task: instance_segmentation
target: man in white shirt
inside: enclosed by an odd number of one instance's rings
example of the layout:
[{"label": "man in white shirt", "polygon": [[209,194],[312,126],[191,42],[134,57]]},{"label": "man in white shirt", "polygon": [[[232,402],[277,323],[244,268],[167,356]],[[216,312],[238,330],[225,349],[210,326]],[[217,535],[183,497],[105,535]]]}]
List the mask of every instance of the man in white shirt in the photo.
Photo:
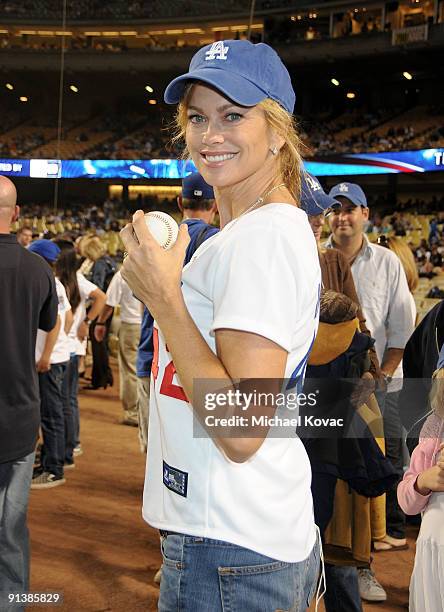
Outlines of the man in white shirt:
[{"label": "man in white shirt", "polygon": [[[400,261],[396,255],[388,249],[369,242],[363,231],[365,225],[369,217],[369,210],[365,194],[359,185],[345,182],[333,187],[329,195],[340,201],[342,206],[333,212],[329,217],[330,228],[332,233],[325,246],[338,249],[346,256],[349,262],[360,303],[366,319],[366,323],[375,341],[375,349],[389,393],[384,398],[387,409],[387,415],[396,415],[399,390],[402,385],[400,379],[391,381],[394,376],[398,376],[404,348],[414,328],[410,294],[405,274]],[[369,568],[359,571],[361,597],[369,601],[384,601],[387,595]],[[402,457],[389,457],[391,461],[396,464]],[[380,408],[384,413],[384,404]]]},{"label": "man in white shirt", "polygon": [[124,413],[123,424],[138,427],[136,360],[141,328],[142,312],[142,305],[134,296],[131,290],[118,271],[113,277],[106,293],[106,303],[96,323],[94,331],[95,337],[99,343],[104,340],[106,329],[106,323],[116,306],[120,305],[119,352],[120,397],[123,405]]}]

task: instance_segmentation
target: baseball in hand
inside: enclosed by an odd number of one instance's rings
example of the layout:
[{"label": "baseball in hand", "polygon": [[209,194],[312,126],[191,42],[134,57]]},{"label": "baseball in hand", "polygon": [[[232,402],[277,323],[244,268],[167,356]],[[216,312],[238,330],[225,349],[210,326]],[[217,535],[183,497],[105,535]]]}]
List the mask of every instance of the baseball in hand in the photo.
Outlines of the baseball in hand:
[{"label": "baseball in hand", "polygon": [[157,211],[153,211],[145,214],[145,222],[150,232],[160,246],[167,250],[173,246],[177,239],[179,228],[174,218],[163,212]]}]

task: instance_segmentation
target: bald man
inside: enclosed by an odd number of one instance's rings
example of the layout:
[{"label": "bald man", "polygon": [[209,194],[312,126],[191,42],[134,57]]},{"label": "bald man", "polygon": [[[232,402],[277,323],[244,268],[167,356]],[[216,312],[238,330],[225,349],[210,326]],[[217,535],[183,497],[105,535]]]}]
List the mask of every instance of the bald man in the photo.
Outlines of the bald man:
[{"label": "bald man", "polygon": [[38,379],[35,364],[35,349],[37,328],[50,332],[54,328],[57,320],[57,297],[53,274],[49,266],[42,258],[19,245],[15,235],[10,233],[10,225],[18,219],[19,211],[15,186],[7,177],[0,176],[0,335],[2,339],[0,353],[0,611],[24,609],[21,605],[13,607],[8,600],[8,594],[28,592],[29,552],[27,522],[27,509],[34,459],[34,452],[40,420],[40,408]]}]

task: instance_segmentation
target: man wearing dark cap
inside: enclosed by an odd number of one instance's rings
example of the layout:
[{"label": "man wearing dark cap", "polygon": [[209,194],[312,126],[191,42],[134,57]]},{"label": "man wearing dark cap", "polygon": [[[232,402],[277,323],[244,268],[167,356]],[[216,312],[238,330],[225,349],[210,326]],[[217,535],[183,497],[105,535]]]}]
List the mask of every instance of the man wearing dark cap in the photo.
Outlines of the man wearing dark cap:
[{"label": "man wearing dark cap", "polygon": [[186,264],[202,242],[218,231],[215,227],[211,226],[214,220],[217,209],[215,201],[213,188],[207,184],[199,173],[193,173],[182,180],[182,195],[177,197],[177,204],[183,215],[183,221],[187,224],[190,237],[190,243],[187,250]]},{"label": "man wearing dark cap", "polygon": [[49,332],[55,326],[57,318],[57,298],[53,275],[47,263],[19,245],[15,235],[10,234],[10,225],[18,219],[20,209],[16,204],[17,195],[13,183],[6,177],[0,175],[0,333],[1,341],[0,372],[0,610],[24,609],[20,606],[12,608],[7,596],[11,593],[27,593],[29,584],[29,549],[27,524],[27,509],[34,458],[34,452],[40,421],[40,407],[37,371],[35,365],[35,347],[38,328]]}]

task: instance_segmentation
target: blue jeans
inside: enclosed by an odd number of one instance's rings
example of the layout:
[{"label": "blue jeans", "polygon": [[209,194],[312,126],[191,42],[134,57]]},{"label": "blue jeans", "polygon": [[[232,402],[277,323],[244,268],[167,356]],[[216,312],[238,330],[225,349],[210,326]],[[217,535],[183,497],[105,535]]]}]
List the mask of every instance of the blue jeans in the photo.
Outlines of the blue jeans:
[{"label": "blue jeans", "polygon": [[315,592],[319,573],[320,551],[318,540],[308,558],[298,563],[287,563],[276,560],[227,542],[204,538],[177,534],[170,534],[161,537],[161,547],[163,559],[162,574],[158,607],[159,612],[260,612],[273,612],[277,610],[297,612],[306,610]]},{"label": "blue jeans", "polygon": [[63,379],[65,375],[67,366],[67,362],[58,364],[52,364],[50,370],[44,373],[39,373],[39,382],[41,405],[41,426],[43,438],[42,457],[42,466],[44,471],[49,472],[59,477],[63,477],[63,469],[65,457],[65,426],[64,407],[62,389]]},{"label": "blue jeans", "polygon": [[69,463],[73,463],[73,450],[77,443],[76,441],[79,434],[79,419],[77,398],[78,386],[78,358],[76,354],[72,354],[68,363],[66,372],[63,378],[62,387],[62,393],[64,412],[65,436],[65,462]]},{"label": "blue jeans", "polygon": [[27,524],[27,513],[30,487],[32,476],[34,457],[34,452],[22,458],[11,462],[0,463],[0,612],[5,612],[9,610],[24,610],[24,606],[10,606],[7,597],[9,593],[27,592],[29,587],[29,540]]},{"label": "blue jeans", "polygon": [[324,603],[326,612],[362,612],[362,607],[361,599],[359,591],[358,575],[357,568],[353,566],[338,566],[325,564],[326,585],[327,589],[324,595]]}]

